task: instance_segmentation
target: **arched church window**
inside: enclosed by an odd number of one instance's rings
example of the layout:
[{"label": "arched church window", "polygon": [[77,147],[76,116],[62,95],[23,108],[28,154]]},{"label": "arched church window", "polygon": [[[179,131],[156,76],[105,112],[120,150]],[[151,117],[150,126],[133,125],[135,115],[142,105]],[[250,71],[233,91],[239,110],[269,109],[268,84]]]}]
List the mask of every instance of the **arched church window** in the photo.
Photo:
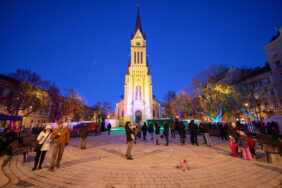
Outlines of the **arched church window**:
[{"label": "arched church window", "polygon": [[141,51],[141,65],[143,62],[143,53]]},{"label": "arched church window", "polygon": [[134,62],[136,65],[136,52],[134,52]]}]

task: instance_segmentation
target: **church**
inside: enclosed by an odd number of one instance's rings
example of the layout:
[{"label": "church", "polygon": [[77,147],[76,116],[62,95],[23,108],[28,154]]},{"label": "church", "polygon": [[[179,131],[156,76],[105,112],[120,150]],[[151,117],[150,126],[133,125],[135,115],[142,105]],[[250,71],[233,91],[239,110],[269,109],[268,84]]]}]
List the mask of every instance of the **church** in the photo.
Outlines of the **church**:
[{"label": "church", "polygon": [[127,71],[125,77],[124,94],[121,98],[120,102],[116,104],[115,114],[118,121],[120,125],[125,125],[126,121],[137,122],[144,122],[148,120],[160,118],[161,115],[160,110],[160,103],[157,101],[152,93],[152,76],[150,72],[149,66],[149,62],[146,53],[146,37],[142,30],[140,16],[138,7],[138,10],[135,29],[134,33],[131,37],[130,57],[128,61]]}]

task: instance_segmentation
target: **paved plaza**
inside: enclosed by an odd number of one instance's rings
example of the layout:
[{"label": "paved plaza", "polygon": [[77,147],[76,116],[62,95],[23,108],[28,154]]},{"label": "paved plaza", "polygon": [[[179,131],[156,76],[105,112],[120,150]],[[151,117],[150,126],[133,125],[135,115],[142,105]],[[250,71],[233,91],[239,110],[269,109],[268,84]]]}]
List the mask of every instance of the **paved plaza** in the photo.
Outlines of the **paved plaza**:
[{"label": "paved plaza", "polygon": [[[172,140],[169,146],[164,145],[165,140],[161,140],[161,145],[157,146],[150,140],[145,141],[141,140],[137,140],[137,145],[133,144],[133,150],[132,152],[134,160],[126,160],[124,155],[127,147],[125,140],[125,135],[120,133],[112,135],[89,136],[86,150],[79,149],[80,138],[71,138],[70,145],[66,147],[61,165],[61,167],[53,172],[48,171],[52,149],[48,151],[44,164],[44,169],[40,170],[32,171],[34,159],[34,152],[29,155],[26,163],[22,163],[22,155],[15,156],[3,167],[3,171],[10,181],[5,187],[9,188],[16,187],[82,187],[113,188],[126,187],[135,188],[166,187],[177,188],[184,187],[249,187],[262,187],[269,188],[273,187],[277,188],[282,186],[282,165],[278,162],[267,164],[264,157],[259,160],[247,161],[230,156],[229,145],[228,141],[222,141],[216,137],[211,137],[212,147],[205,146],[200,135],[199,140],[200,146],[194,146],[188,143],[181,147],[178,137]],[[176,168],[178,161],[185,158],[187,159],[191,170],[184,172]]]}]

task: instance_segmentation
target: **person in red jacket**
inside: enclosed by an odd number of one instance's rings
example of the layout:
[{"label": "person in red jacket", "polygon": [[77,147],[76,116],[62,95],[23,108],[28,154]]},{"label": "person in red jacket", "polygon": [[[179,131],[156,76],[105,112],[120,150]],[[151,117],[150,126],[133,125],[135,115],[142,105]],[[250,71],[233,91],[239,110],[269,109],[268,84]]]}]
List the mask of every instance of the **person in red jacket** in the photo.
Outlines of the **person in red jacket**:
[{"label": "person in red jacket", "polygon": [[250,135],[246,136],[248,137],[248,142],[250,151],[252,155],[256,155],[254,146],[255,144],[255,142]]}]

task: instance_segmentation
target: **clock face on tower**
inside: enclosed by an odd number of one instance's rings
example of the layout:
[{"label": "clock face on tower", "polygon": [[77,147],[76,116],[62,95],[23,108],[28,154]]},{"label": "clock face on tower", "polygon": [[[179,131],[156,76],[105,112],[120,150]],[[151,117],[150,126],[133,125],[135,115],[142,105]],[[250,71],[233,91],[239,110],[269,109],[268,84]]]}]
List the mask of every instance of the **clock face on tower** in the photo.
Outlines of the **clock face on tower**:
[{"label": "clock face on tower", "polygon": [[140,46],[140,43],[138,42],[137,41],[136,46]]}]

